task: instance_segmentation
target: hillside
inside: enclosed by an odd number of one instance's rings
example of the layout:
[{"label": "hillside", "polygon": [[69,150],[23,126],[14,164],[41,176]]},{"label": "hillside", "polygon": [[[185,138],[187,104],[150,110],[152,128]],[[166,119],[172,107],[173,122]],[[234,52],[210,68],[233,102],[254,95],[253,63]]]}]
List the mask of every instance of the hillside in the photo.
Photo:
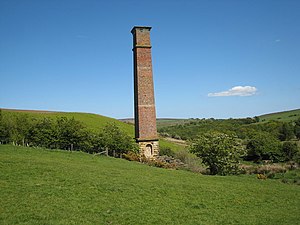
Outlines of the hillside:
[{"label": "hillside", "polygon": [[[111,118],[96,114],[89,113],[67,112],[42,111],[36,110],[23,110],[5,109],[1,109],[4,116],[9,114],[12,115],[25,115],[32,119],[51,118],[61,117],[74,118],[76,120],[80,121],[88,128],[92,130],[98,130],[104,127],[108,123],[114,123],[118,125],[121,129],[133,138],[134,138],[134,125],[132,124],[122,122],[116,119]],[[182,149],[182,145],[179,145],[174,142],[160,138],[160,147],[164,148],[168,147],[175,151]]]},{"label": "hillside", "polygon": [[[158,129],[163,127],[177,125],[187,123],[191,121],[191,119],[184,119],[168,118],[157,118],[157,127]],[[131,124],[134,124],[134,119],[132,118],[127,118],[125,119],[120,119],[120,121]]]},{"label": "hillside", "polygon": [[[300,116],[300,109],[296,109],[294,110],[286,111],[267,114],[266,114],[258,116],[259,117],[261,122],[267,122],[271,120],[287,122],[297,120]],[[196,118],[194,119],[190,118],[185,119],[169,118],[158,118],[157,121],[157,127],[158,129],[170,126],[181,125],[183,125],[191,122],[195,120]],[[119,121],[127,122],[125,123],[133,124],[135,119],[129,118],[126,119],[122,119]]]},{"label": "hillside", "polygon": [[292,110],[280,112],[272,113],[259,116],[261,122],[266,122],[271,120],[280,121],[288,122],[291,121],[298,119],[300,116],[300,109],[295,109],[297,110]]},{"label": "hillside", "polygon": [[46,117],[51,118],[62,117],[73,118],[80,121],[84,124],[89,128],[93,130],[97,130],[102,128],[106,125],[105,124],[113,122],[117,124],[124,131],[132,136],[133,136],[134,129],[132,125],[129,125],[121,122],[115,119],[96,114],[89,113],[69,112],[60,112],[50,111],[28,110],[20,110],[6,109],[2,109],[3,113],[4,114],[8,113],[13,114],[21,114],[26,115],[32,118],[42,118]]}]

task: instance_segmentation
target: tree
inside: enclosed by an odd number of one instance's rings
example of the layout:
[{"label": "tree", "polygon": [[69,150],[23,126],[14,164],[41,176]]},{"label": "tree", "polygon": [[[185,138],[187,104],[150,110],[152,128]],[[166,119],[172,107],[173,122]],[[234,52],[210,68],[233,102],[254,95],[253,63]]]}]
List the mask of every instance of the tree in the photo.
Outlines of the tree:
[{"label": "tree", "polygon": [[282,152],[286,161],[290,161],[294,159],[298,152],[298,147],[296,142],[284,142],[282,146]]},{"label": "tree", "polygon": [[282,141],[288,141],[292,139],[295,135],[294,134],[294,128],[292,124],[290,123],[286,123],[286,122],[282,124],[279,128],[279,139]]},{"label": "tree", "polygon": [[297,138],[300,139],[300,117],[295,121],[294,132]]},{"label": "tree", "polygon": [[260,162],[262,160],[270,160],[279,161],[280,159],[280,153],[281,143],[275,137],[270,134],[266,132],[260,131],[256,131],[258,132],[253,133],[250,138],[247,142],[246,148],[247,150],[247,156],[244,158],[247,160],[252,160],[256,162]]},{"label": "tree", "polygon": [[33,121],[29,118],[27,114],[19,114],[15,115],[11,115],[5,117],[4,125],[5,129],[8,134],[8,141],[18,145],[24,145],[28,144],[29,131],[33,125]]},{"label": "tree", "polygon": [[261,119],[257,116],[254,116],[254,118],[255,122],[259,122],[260,120]]},{"label": "tree", "polygon": [[59,117],[61,118],[57,118],[56,127],[56,132],[57,141],[56,139],[57,147],[61,149],[72,150],[79,150],[80,148],[80,143],[82,143],[85,139],[86,132],[84,132],[85,127],[81,122],[76,120],[73,118],[69,119],[65,117]]},{"label": "tree", "polygon": [[114,123],[108,123],[103,129],[102,133],[101,134],[101,138],[102,146],[104,146],[104,148],[108,150],[108,153],[110,156],[119,157],[124,153],[126,153],[129,151],[133,151],[137,149],[137,145],[134,143],[132,138],[128,135],[120,130],[120,128]]},{"label": "tree", "polygon": [[30,145],[43,147],[48,148],[56,148],[57,133],[56,130],[55,121],[54,121],[49,118],[44,118],[41,120],[37,121],[37,123],[33,126],[29,132],[30,133],[29,138]]},{"label": "tree", "polygon": [[235,135],[231,134],[227,134],[219,132],[210,132],[199,136],[191,146],[191,152],[195,154],[202,159],[203,163],[208,166],[211,174],[214,175],[216,174],[221,175],[234,174],[238,172],[238,166],[240,158],[245,153],[244,148],[240,139],[238,139]]},{"label": "tree", "polygon": [[0,108],[0,144],[7,143],[9,142],[9,130],[7,129],[7,125],[4,121],[4,117],[2,113],[2,111]]},{"label": "tree", "polygon": [[25,146],[27,144],[28,144],[29,131],[33,125],[32,122],[33,124],[32,118],[28,118],[30,117],[26,114],[18,116],[16,121],[17,123],[17,130],[21,138],[22,145]]}]

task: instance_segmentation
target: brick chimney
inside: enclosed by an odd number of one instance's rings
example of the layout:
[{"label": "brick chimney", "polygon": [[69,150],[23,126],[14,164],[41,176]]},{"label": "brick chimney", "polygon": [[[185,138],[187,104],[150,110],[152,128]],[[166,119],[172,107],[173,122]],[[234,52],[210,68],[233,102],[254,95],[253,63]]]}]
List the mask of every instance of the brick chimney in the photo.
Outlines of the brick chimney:
[{"label": "brick chimney", "polygon": [[141,154],[148,158],[155,158],[159,153],[159,148],[157,131],[156,124],[156,115],[154,95],[154,90],[152,69],[151,46],[150,37],[150,33],[151,27],[136,26],[130,31],[133,35],[133,44],[134,66],[134,100],[135,122],[135,137],[136,141],[139,145]]}]

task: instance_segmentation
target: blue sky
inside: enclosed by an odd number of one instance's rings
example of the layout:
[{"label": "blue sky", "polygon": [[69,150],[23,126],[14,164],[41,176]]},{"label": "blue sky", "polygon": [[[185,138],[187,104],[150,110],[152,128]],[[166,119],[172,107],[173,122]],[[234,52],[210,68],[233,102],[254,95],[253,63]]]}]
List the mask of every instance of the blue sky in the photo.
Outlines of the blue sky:
[{"label": "blue sky", "polygon": [[151,34],[153,65],[157,116],[179,118],[230,118],[254,116],[272,112],[300,108],[300,0],[179,0],[144,1],[140,0],[112,0],[108,1],[94,0],[0,0],[0,108],[7,108],[70,111],[95,113],[117,118],[133,117],[133,81],[132,36],[130,32],[133,26],[138,25],[152,26]]}]

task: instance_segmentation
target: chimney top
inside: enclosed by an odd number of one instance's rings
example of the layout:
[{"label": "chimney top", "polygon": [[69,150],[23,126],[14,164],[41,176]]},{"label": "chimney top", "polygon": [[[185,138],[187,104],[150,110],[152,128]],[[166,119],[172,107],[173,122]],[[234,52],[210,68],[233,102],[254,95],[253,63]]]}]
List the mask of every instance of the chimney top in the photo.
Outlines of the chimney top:
[{"label": "chimney top", "polygon": [[131,31],[131,33],[134,33],[136,29],[146,29],[150,31],[152,27],[148,26],[134,26]]}]

